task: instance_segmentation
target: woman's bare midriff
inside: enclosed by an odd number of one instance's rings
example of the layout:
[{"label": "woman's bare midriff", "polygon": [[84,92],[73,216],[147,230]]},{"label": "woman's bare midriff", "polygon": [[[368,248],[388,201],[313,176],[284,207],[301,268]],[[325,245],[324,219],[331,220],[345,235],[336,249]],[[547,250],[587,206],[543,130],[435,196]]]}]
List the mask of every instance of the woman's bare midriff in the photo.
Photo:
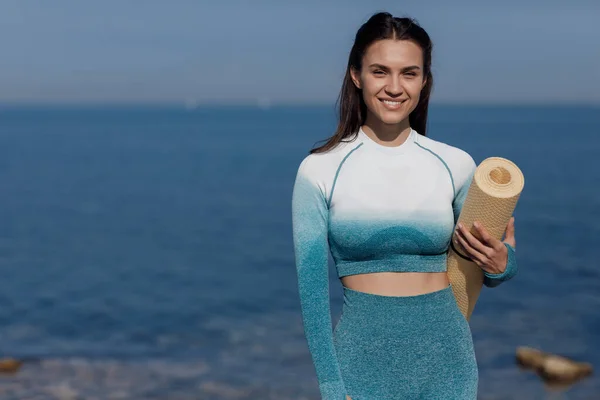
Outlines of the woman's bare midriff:
[{"label": "woman's bare midriff", "polygon": [[412,296],[429,293],[444,289],[448,287],[449,283],[448,277],[446,272],[379,272],[375,273],[370,273],[351,275],[340,278],[342,285],[350,289],[361,292],[387,296]]}]

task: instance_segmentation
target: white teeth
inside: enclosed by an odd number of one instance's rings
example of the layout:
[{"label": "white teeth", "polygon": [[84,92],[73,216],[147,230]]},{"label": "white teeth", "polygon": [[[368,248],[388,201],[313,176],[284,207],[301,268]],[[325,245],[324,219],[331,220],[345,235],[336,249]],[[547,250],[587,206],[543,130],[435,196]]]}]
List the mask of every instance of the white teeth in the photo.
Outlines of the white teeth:
[{"label": "white teeth", "polygon": [[383,100],[384,103],[394,106],[400,105],[402,103],[400,102],[386,100]]}]

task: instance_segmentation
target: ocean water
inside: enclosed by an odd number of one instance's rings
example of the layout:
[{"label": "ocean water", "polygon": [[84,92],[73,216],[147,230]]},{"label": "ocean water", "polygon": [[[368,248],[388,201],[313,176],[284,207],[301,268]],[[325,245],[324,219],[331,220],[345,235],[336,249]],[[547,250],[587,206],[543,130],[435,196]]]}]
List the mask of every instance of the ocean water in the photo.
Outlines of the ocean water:
[{"label": "ocean water", "polygon": [[[334,107],[276,107],[268,109],[236,107],[187,109],[150,107],[96,108],[1,108],[0,116],[0,356],[26,360],[18,374],[0,377],[0,399],[318,399],[318,387],[302,330],[291,237],[290,199],[297,166],[313,145],[331,134],[335,126]],[[514,363],[515,348],[523,344],[600,365],[600,263],[595,255],[600,247],[600,109],[576,107],[492,107],[432,106],[429,137],[466,149],[479,162],[490,156],[503,156],[516,162],[525,174],[525,188],[515,213],[519,274],[513,281],[482,293],[471,323],[479,363],[481,399],[600,399],[600,381],[596,374],[563,392],[550,392],[533,373],[519,370]],[[341,311],[341,285],[331,274],[332,315],[336,321]]]}]

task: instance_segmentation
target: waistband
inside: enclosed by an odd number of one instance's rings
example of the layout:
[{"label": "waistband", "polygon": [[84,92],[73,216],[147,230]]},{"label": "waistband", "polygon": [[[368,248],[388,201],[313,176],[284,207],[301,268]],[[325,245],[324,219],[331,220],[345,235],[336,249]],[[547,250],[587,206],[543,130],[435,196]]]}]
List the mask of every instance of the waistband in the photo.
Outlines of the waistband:
[{"label": "waistband", "polygon": [[356,306],[361,307],[369,307],[373,306],[383,311],[390,311],[390,309],[407,308],[434,308],[452,306],[456,306],[456,301],[453,292],[451,284],[442,289],[432,292],[417,295],[403,296],[391,296],[375,294],[357,291],[343,286],[344,308]]}]

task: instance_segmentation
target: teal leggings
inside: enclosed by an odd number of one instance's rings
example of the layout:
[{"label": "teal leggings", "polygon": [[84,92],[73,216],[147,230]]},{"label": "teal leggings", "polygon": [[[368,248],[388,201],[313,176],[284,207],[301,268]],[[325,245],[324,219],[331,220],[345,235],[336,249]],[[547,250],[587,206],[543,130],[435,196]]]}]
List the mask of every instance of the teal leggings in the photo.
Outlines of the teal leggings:
[{"label": "teal leggings", "polygon": [[470,328],[457,306],[451,287],[418,296],[385,296],[365,293],[344,288],[344,302],[341,317],[334,329],[334,342],[347,394],[354,400],[410,400],[414,399],[473,400],[477,399],[478,371]]}]

